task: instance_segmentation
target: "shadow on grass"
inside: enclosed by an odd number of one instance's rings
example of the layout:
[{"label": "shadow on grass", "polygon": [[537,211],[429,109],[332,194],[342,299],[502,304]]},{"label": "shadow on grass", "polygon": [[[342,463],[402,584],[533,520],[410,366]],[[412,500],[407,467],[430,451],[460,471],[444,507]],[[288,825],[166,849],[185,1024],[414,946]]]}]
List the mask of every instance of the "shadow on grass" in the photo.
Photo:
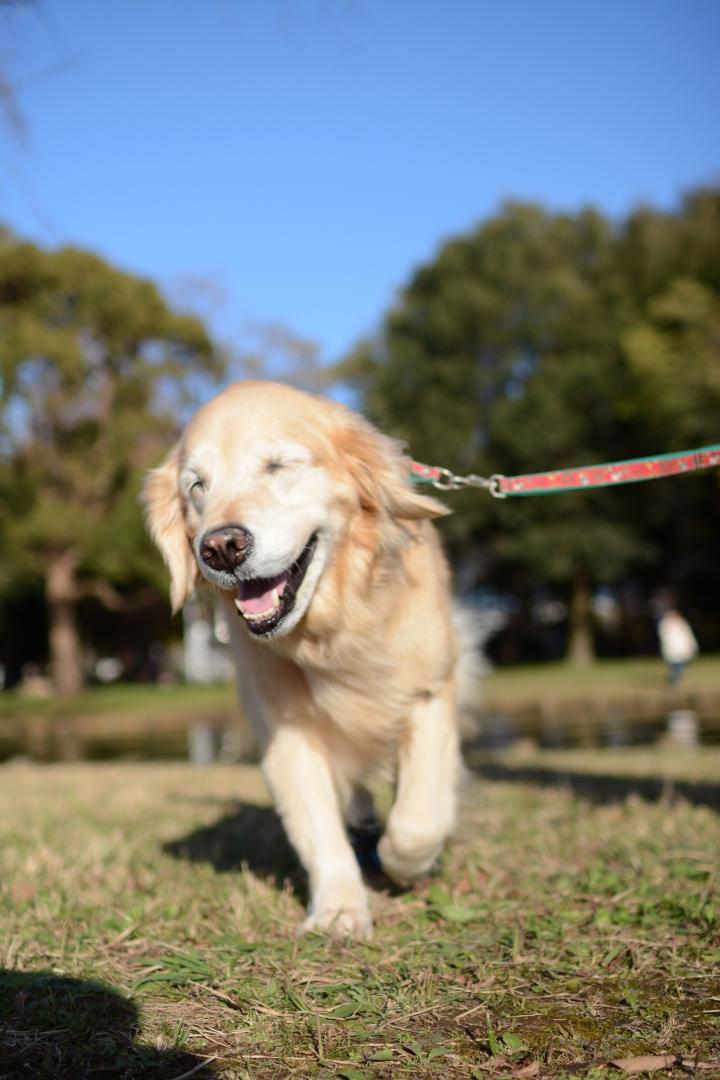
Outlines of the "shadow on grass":
[{"label": "shadow on grass", "polygon": [[28,972],[0,970],[0,1078],[9,1080],[24,1077],[48,1080],[171,1080],[190,1073],[198,1080],[208,1080],[216,1074],[198,1056],[179,1050],[160,1050],[136,1043],[140,1025],[137,1007],[133,1002],[100,982],[60,976],[44,971]]},{"label": "shadow on grass", "polygon": [[[218,872],[237,872],[247,867],[256,877],[279,884],[289,882],[297,899],[305,906],[309,900],[307,878],[287,837],[280,817],[272,807],[241,802],[214,824],[196,829],[188,835],[164,844],[162,850],[173,857],[211,864]],[[408,891],[390,880],[381,870],[376,851],[381,829],[375,828],[351,830],[350,840],[367,884],[395,895]]]},{"label": "shadow on grass", "polygon": [[167,854],[194,862],[209,862],[218,872],[239,871],[246,866],[255,876],[281,884],[287,880],[300,900],[307,901],[307,883],[298,859],[287,838],[280,817],[270,806],[240,802],[214,824],[198,828],[184,837],[165,843],[162,850]]},{"label": "shadow on grass", "polygon": [[608,803],[622,801],[630,795],[636,795],[648,801],[664,800],[670,802],[678,797],[695,805],[707,806],[720,812],[720,784],[700,783],[676,780],[659,777],[637,777],[578,772],[534,766],[513,766],[495,762],[473,762],[471,755],[467,763],[472,773],[491,780],[528,783],[544,786],[568,786],[574,794],[596,803]]}]

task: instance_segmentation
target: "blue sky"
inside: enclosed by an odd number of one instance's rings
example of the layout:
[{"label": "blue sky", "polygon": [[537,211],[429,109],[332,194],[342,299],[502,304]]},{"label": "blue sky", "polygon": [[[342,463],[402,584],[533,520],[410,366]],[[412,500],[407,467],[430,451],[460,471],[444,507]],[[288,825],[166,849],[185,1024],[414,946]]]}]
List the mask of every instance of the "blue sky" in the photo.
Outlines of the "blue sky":
[{"label": "blue sky", "polygon": [[74,243],[92,248],[120,265],[156,279],[170,295],[201,310],[219,335],[241,343],[249,324],[279,320],[320,346],[323,359],[334,359],[379,322],[398,289],[445,238],[473,226],[507,198],[534,199],[558,209],[594,203],[616,217],[642,200],[668,208],[684,188],[720,179],[720,2],[713,0],[303,0],[41,0],[32,8],[0,15],[0,66],[14,84],[26,127],[24,135],[3,122],[0,164],[0,221],[47,245]]}]

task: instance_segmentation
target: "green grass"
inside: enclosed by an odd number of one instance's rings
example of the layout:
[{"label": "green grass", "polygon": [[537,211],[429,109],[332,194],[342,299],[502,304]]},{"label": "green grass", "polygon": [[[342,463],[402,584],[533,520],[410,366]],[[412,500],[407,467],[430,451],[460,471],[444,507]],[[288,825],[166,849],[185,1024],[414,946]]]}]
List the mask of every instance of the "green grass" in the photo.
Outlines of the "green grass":
[{"label": "green grass", "polygon": [[697,749],[679,747],[670,743],[606,749],[602,751],[584,748],[562,749],[540,749],[521,740],[514,746],[501,752],[472,752],[473,759],[479,763],[497,763],[511,769],[521,770],[530,767],[551,771],[558,774],[579,773],[589,777],[603,775],[629,778],[654,778],[670,781],[685,781],[696,784],[711,784],[720,787],[720,745],[707,745]]},{"label": "green grass", "polygon": [[[484,681],[485,696],[493,701],[510,703],[541,698],[560,700],[564,698],[608,698],[614,695],[640,693],[664,695],[668,692],[665,666],[659,658],[601,660],[586,666],[575,666],[564,662],[529,665],[517,665],[495,669]],[[720,693],[720,656],[702,656],[688,666],[679,689],[688,693]]]},{"label": "green grass", "polygon": [[0,693],[0,723],[4,717],[17,717],[44,716],[50,718],[115,714],[119,716],[161,712],[194,713],[200,710],[237,709],[233,685],[184,685],[159,686],[152,684],[116,684],[109,686],[87,688],[82,694],[67,698],[50,697],[46,699],[28,697],[14,691]]},{"label": "green grass", "polygon": [[[371,942],[350,945],[294,936],[302,917],[302,881],[254,767],[164,765],[36,766],[15,763],[0,770],[0,1076],[150,1078],[165,1080],[186,1075],[226,1078],[322,1077],[361,1080],[418,1077],[498,1078],[519,1075],[524,1067],[552,1080],[578,1075],[607,1080],[620,1074],[602,1064],[612,1058],[658,1052],[714,1064],[697,1075],[720,1077],[720,959],[718,883],[720,820],[707,807],[628,800],[604,803],[577,800],[567,790],[471,780],[465,790],[463,823],[434,880],[402,895],[378,885],[372,895],[377,930]],[[687,1076],[679,1066],[657,1076]]]}]

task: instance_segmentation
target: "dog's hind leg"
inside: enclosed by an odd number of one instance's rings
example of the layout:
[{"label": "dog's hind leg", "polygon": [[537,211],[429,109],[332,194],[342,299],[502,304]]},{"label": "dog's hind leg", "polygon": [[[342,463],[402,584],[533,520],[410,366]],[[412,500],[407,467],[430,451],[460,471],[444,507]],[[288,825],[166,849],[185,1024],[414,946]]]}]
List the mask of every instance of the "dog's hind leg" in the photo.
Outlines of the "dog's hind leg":
[{"label": "dog's hind leg", "polygon": [[347,782],[338,785],[343,811],[343,818],[350,829],[362,829],[377,825],[378,821],[373,796],[365,785],[358,783]]},{"label": "dog's hind leg", "polygon": [[378,851],[383,868],[397,882],[405,884],[427,873],[432,867],[454,825],[460,766],[459,744],[452,687],[448,686],[443,693],[419,701],[413,707],[409,726],[399,750],[397,794]]},{"label": "dog's hind leg", "polygon": [[373,795],[364,784],[346,781],[338,785],[343,808],[343,816],[347,826],[349,836],[357,861],[363,871],[374,871],[380,869],[377,848],[382,831],[382,826],[376,811]]}]

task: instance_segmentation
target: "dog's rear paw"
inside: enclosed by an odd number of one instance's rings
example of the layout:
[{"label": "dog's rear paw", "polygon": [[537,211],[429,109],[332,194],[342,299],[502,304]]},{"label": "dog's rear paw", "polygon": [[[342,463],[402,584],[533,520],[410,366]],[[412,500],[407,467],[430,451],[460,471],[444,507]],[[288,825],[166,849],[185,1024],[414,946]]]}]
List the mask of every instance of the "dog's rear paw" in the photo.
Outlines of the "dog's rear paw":
[{"label": "dog's rear paw", "polygon": [[345,908],[324,908],[308,916],[299,929],[299,936],[314,931],[324,932],[336,939],[353,939],[357,940],[370,938],[372,931],[372,919],[368,907],[349,907]]}]

